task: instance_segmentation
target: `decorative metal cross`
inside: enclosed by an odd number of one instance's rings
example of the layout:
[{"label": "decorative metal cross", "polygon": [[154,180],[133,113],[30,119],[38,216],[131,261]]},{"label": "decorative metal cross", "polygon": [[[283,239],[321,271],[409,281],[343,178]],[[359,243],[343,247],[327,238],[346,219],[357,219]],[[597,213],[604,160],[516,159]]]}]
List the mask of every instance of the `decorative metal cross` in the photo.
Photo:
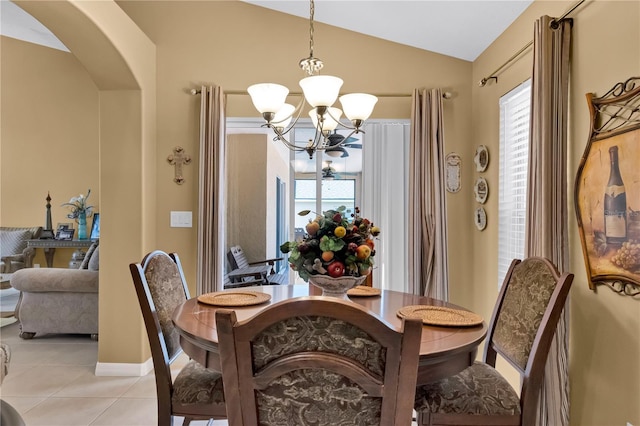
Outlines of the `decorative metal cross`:
[{"label": "decorative metal cross", "polygon": [[185,153],[184,149],[180,146],[176,146],[173,151],[174,153],[168,156],[167,159],[168,163],[175,166],[175,176],[173,180],[179,185],[184,183],[184,179],[182,175],[182,166],[183,164],[187,165],[191,163],[191,157]]}]

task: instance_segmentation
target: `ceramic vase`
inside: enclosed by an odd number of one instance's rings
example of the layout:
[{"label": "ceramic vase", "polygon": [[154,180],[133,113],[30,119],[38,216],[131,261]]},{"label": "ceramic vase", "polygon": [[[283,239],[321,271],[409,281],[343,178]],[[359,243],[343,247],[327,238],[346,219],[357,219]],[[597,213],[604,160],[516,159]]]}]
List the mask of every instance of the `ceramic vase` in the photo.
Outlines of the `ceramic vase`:
[{"label": "ceramic vase", "polygon": [[366,280],[367,276],[353,277],[355,276],[344,276],[336,278],[326,275],[313,275],[309,277],[309,282],[315,286],[321,288],[323,292],[322,295],[325,296],[335,297],[344,299],[348,299],[347,291],[355,286],[360,285]]},{"label": "ceramic vase", "polygon": [[86,212],[80,212],[78,216],[78,239],[81,240],[85,240],[88,238],[87,235],[87,229]]}]

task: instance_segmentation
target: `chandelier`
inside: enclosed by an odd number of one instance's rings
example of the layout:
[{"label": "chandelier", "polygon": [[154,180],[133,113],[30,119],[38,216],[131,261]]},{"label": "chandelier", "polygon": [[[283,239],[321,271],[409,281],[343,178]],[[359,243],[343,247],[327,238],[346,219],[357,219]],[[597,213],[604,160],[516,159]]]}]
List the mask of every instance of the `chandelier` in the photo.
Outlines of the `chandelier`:
[{"label": "chandelier", "polygon": [[[297,107],[285,102],[290,90],[283,85],[272,83],[261,83],[250,86],[247,90],[255,107],[259,111],[266,122],[263,126],[271,129],[276,135],[274,140],[279,140],[292,151],[306,151],[311,159],[316,151],[335,150],[340,147],[354,134],[363,133],[362,126],[372,113],[377,97],[363,93],[346,94],[339,97],[342,110],[333,106],[339,95],[343,80],[338,77],[318,74],[323,67],[323,61],[313,56],[314,44],[314,0],[310,0],[310,52],[309,57],[300,60],[299,67],[309,75],[298,82],[304,93]],[[308,113],[315,128],[315,135],[304,147],[287,140],[286,136],[296,125],[307,103],[312,108]],[[339,126],[352,131],[338,143],[328,138]],[[340,121],[343,113],[350,120],[351,126]]]}]

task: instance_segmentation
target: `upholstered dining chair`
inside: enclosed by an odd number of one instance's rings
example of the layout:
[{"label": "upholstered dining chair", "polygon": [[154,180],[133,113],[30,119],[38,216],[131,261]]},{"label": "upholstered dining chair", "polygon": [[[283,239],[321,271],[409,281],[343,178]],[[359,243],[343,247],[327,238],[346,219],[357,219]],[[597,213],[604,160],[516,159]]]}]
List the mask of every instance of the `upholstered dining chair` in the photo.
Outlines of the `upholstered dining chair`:
[{"label": "upholstered dining chair", "polygon": [[229,426],[280,425],[328,425],[351,424],[410,425],[412,417],[412,404],[416,381],[422,326],[420,320],[405,320],[402,331],[393,329],[358,305],[345,300],[311,296],[280,301],[247,320],[238,323],[235,311],[220,309],[215,313]]},{"label": "upholstered dining chair", "polygon": [[[560,275],[555,267],[547,258],[531,257],[524,260],[514,260],[510,266],[499,294],[489,326],[482,362],[477,362],[457,375],[432,383],[418,387],[415,399],[418,425],[534,425],[538,399],[544,376],[545,365],[551,343],[573,279],[573,274],[567,273]],[[498,354],[509,362],[521,375],[520,397],[495,367]]]},{"label": "upholstered dining chair", "polygon": [[150,345],[154,367],[158,404],[158,426],[169,426],[173,424],[173,416],[184,416],[184,425],[190,424],[191,420],[222,419],[226,418],[225,401],[221,374],[206,368],[191,359],[172,381],[170,366],[182,352],[179,342],[179,336],[172,322],[171,316],[176,307],[190,297],[178,255],[174,253],[170,254],[160,251],[153,251],[143,258],[142,263],[129,265],[141,309]]}]

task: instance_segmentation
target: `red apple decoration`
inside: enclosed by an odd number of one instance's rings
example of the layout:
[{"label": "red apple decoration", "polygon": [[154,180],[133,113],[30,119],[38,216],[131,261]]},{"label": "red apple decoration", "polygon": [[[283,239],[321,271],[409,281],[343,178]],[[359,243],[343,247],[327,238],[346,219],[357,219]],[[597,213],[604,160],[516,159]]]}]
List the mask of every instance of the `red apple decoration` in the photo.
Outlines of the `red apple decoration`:
[{"label": "red apple decoration", "polygon": [[344,275],[345,267],[345,266],[342,262],[338,261],[332,261],[326,268],[328,273],[331,277],[336,278],[340,277]]}]

